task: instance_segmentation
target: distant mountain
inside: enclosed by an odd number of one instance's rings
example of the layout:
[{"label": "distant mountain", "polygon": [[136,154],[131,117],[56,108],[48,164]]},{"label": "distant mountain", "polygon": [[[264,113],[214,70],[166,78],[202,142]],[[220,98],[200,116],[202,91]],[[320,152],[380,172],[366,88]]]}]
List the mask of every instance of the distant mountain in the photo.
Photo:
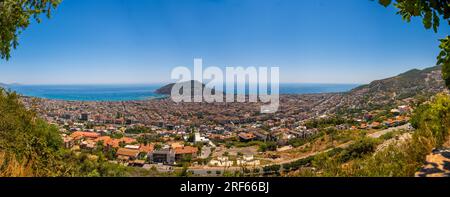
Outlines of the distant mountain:
[{"label": "distant mountain", "polygon": [[[188,83],[191,83],[191,93],[193,93],[192,96],[201,91],[195,91],[196,84],[198,88],[199,87],[202,87],[203,90],[207,90],[210,88],[205,87],[205,84],[195,80],[190,80],[192,81],[180,82],[181,85],[186,84],[184,85],[188,85]],[[155,93],[160,94],[166,95],[170,95],[175,84],[176,83],[170,83],[172,84],[168,84],[156,90]],[[180,94],[183,93],[183,90],[181,89],[179,90]],[[215,91],[213,88],[212,91],[213,95],[215,92]]]},{"label": "distant mountain", "polygon": [[446,90],[445,83],[442,78],[440,65],[421,70],[417,69],[413,69],[393,77],[374,81],[368,84],[357,87],[346,93],[337,94],[319,107],[324,111],[333,112],[341,110],[356,109],[371,109],[391,107],[395,105],[404,104],[421,96],[427,97]]},{"label": "distant mountain", "polygon": [[441,66],[435,66],[423,70],[415,69],[410,70],[406,72],[390,78],[379,80],[374,81],[369,84],[358,87],[352,90],[351,93],[355,93],[362,92],[372,94],[379,92],[391,92],[396,94],[395,96],[399,98],[405,97],[406,99],[410,95],[416,93],[420,91],[430,92],[434,93],[435,92],[441,91],[445,88],[444,83],[441,76]]},{"label": "distant mountain", "polygon": [[7,88],[13,86],[19,86],[22,84],[16,83],[7,84],[5,83],[0,83],[0,87],[3,88]]},{"label": "distant mountain", "polygon": [[381,80],[374,81],[369,84],[358,87],[352,90],[348,93],[347,98],[353,105],[359,105],[363,106],[372,105],[384,105],[398,101],[415,97],[419,95],[430,96],[445,90],[445,83],[442,78],[440,65],[421,70],[417,69],[413,69],[393,77]]},{"label": "distant mountain", "polygon": [[[328,96],[320,102],[321,103],[314,106],[313,105],[311,110],[317,112],[317,114],[330,113],[335,113],[343,111],[351,111],[360,112],[363,110],[369,110],[389,108],[400,105],[407,104],[421,98],[427,98],[440,92],[446,91],[446,86],[441,74],[441,66],[436,66],[421,70],[417,69],[413,69],[393,77],[374,81],[368,84],[357,87],[345,93],[327,93]],[[174,84],[172,83],[158,89],[155,93],[162,94],[170,94]],[[201,82],[195,81],[190,81],[192,86],[191,89],[194,92],[193,84]],[[206,88],[203,83],[201,87]]]},{"label": "distant mountain", "polygon": [[0,88],[4,88],[8,86],[8,85],[4,83],[0,83]]}]

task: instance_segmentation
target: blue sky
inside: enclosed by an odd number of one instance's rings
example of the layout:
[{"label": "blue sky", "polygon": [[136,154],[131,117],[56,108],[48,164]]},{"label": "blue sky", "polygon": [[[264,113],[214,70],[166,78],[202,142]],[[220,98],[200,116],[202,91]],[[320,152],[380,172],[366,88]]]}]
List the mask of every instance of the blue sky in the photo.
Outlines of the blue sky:
[{"label": "blue sky", "polygon": [[310,1],[302,0],[91,0],[64,0],[50,20],[45,20],[40,24],[32,24],[20,37],[20,46],[13,52],[10,61],[0,60],[0,82],[31,84],[83,84],[128,83],[150,83],[170,81],[170,70],[177,66],[192,66],[194,58],[203,58],[204,66],[280,66],[280,82],[345,83],[364,83],[398,74],[413,68],[424,68],[434,65],[438,51],[438,39],[450,33],[450,28],[445,24],[441,26],[438,34],[423,28],[421,21],[417,19],[408,24],[400,18],[393,7],[387,9],[372,1],[366,0],[349,0],[341,1],[319,0]]}]

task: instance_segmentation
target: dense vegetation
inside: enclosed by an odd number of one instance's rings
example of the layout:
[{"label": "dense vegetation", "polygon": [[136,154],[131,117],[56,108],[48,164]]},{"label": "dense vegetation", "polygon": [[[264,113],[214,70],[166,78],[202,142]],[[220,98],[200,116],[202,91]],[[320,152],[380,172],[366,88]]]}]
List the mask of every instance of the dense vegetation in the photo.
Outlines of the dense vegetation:
[{"label": "dense vegetation", "polygon": [[61,0],[0,0],[0,58],[8,60],[10,57],[11,50],[16,48],[19,44],[18,39],[19,41],[18,35],[23,31],[30,25],[31,21],[30,19],[34,18],[38,22],[40,22],[40,15],[44,14],[48,17],[50,17],[51,12],[58,6]]},{"label": "dense vegetation", "polygon": [[313,157],[310,157],[282,166],[287,171],[300,169],[291,175],[300,176],[413,176],[425,162],[425,158],[434,148],[438,148],[448,143],[448,138],[450,130],[450,95],[440,94],[433,98],[431,102],[422,104],[416,111],[411,121],[416,129],[409,140],[397,142],[380,151],[376,151],[376,147],[382,138],[377,140],[365,138],[357,141],[345,149],[337,148],[328,152],[322,153]]},{"label": "dense vegetation", "polygon": [[145,127],[134,127],[132,128],[127,128],[125,131],[125,133],[134,134],[149,133],[152,131],[149,128]]},{"label": "dense vegetation", "polygon": [[415,114],[412,121],[417,129],[412,135],[411,139],[405,142],[391,145],[387,148],[365,158],[353,161],[346,167],[339,166],[333,174],[328,170],[324,170],[328,175],[355,176],[413,176],[424,163],[426,155],[430,153],[432,149],[441,147],[448,138],[450,126],[450,97],[447,95],[437,95],[431,103],[424,104]]}]

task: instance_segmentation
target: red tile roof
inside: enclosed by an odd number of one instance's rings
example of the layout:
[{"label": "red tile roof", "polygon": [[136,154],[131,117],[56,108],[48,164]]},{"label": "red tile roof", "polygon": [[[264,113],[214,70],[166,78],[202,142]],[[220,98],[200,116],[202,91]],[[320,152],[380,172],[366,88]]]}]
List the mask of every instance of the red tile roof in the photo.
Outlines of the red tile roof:
[{"label": "red tile roof", "polygon": [[154,145],[152,144],[146,144],[148,145],[141,144],[140,148],[139,149],[140,152],[144,152],[148,153],[153,151],[154,149]]},{"label": "red tile roof", "polygon": [[120,144],[120,142],[122,142],[126,144],[128,144],[132,143],[137,142],[137,140],[132,138],[126,137],[125,137],[118,139],[114,139],[108,136],[100,136],[102,137],[98,137],[95,141],[97,142],[99,141],[103,141],[103,142],[106,147],[108,145],[115,148],[118,148]]},{"label": "red tile roof", "polygon": [[185,147],[180,147],[173,150],[175,150],[175,154],[194,154],[198,152],[198,148],[197,147],[187,146],[183,146]]},{"label": "red tile roof", "polygon": [[122,141],[127,144],[133,143],[138,141],[137,140],[133,138],[125,137],[123,137],[119,140]]},{"label": "red tile roof", "polygon": [[238,134],[238,136],[244,139],[246,139],[246,140],[255,138],[255,135],[252,133],[246,133],[242,132]]}]

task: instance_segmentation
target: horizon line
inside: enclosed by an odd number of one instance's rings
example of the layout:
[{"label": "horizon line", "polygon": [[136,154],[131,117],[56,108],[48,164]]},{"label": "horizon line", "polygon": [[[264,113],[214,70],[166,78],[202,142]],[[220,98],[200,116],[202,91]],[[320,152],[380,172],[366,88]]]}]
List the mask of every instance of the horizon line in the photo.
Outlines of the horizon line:
[{"label": "horizon line", "polygon": [[[85,86],[112,85],[162,85],[160,84],[165,85],[173,83],[177,83],[175,82],[149,82],[137,83],[139,82],[133,83],[81,83],[4,83],[0,82],[0,84],[3,84],[7,86]],[[367,83],[355,83],[351,82],[347,83],[337,82],[336,83],[332,82],[281,82],[278,84],[304,84],[325,85],[360,85],[369,84]],[[252,83],[244,83],[247,84],[254,84]],[[228,83],[223,83],[226,84]]]}]

